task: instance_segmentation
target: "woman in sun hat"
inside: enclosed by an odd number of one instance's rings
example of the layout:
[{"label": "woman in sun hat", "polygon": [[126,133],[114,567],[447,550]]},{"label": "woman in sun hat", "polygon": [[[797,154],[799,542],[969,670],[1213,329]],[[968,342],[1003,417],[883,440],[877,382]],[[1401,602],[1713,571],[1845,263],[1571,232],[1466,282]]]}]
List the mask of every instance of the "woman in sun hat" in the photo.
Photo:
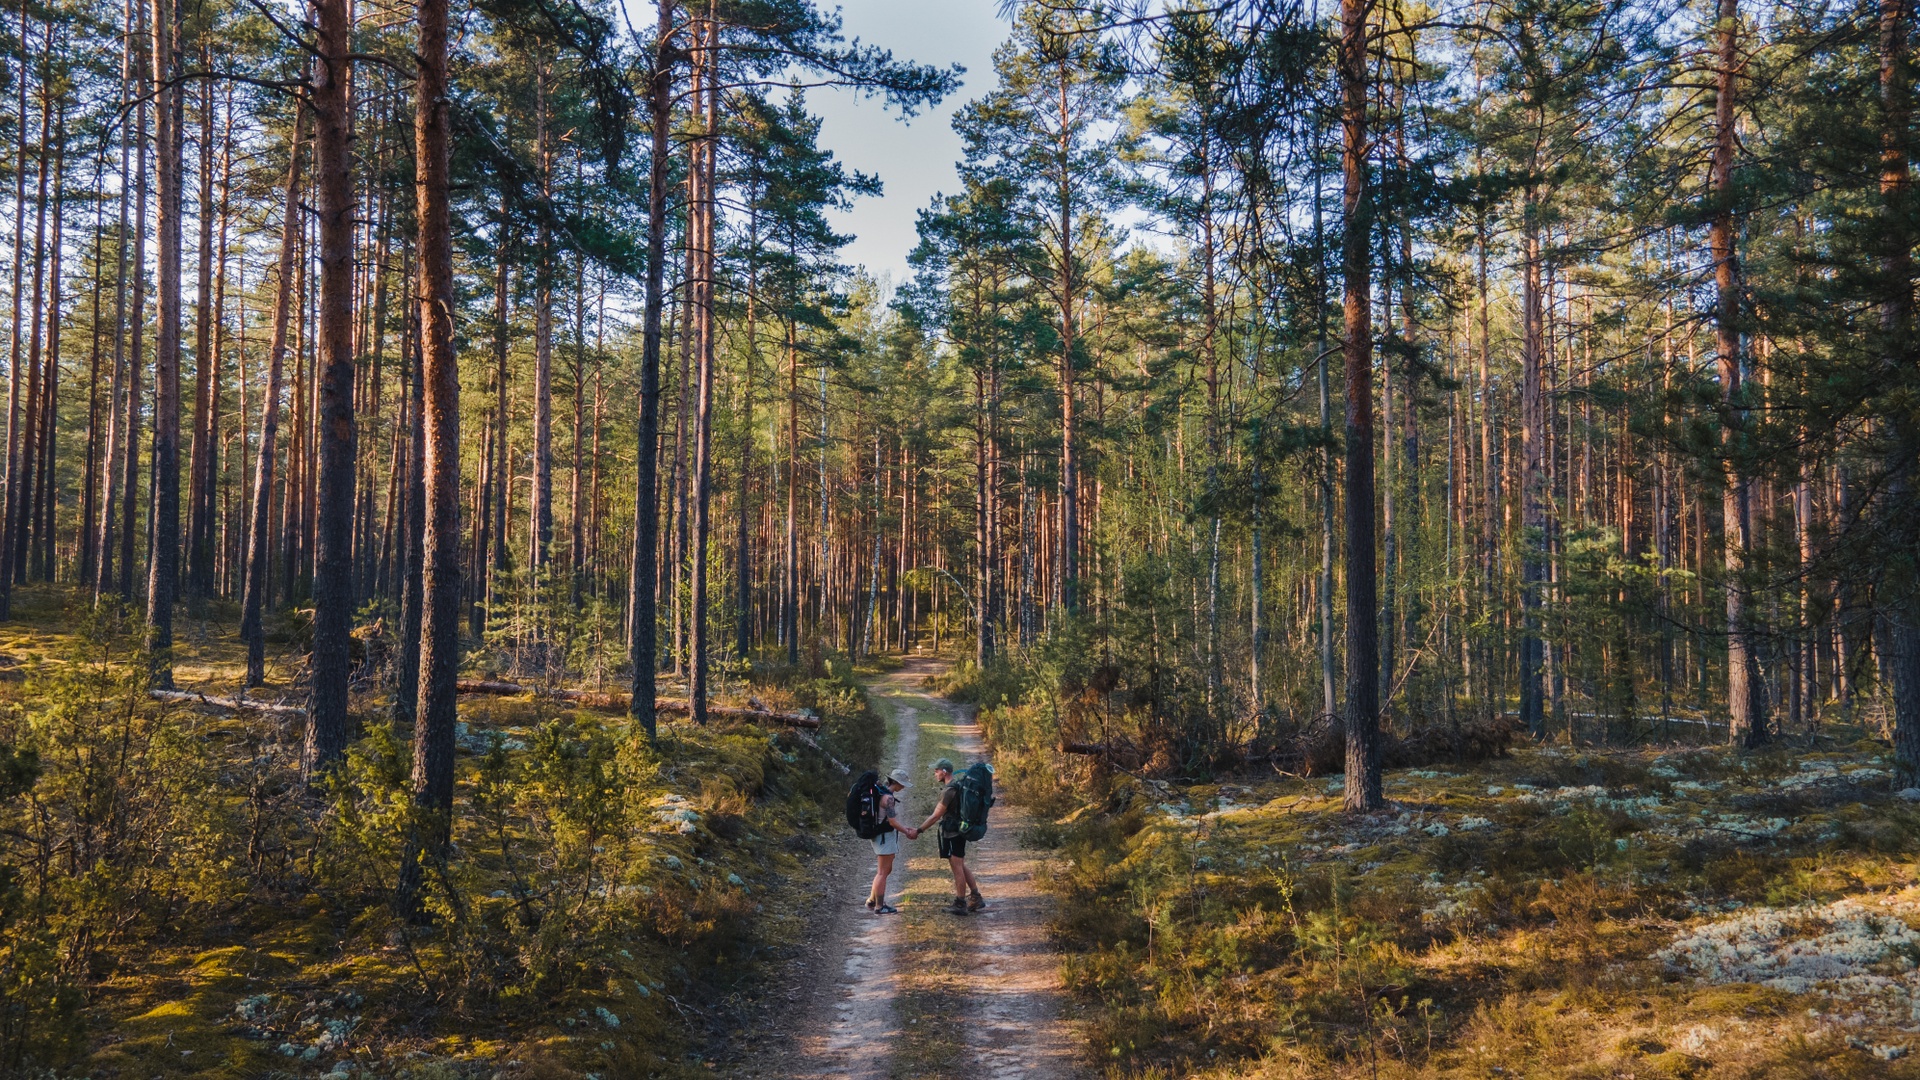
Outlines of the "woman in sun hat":
[{"label": "woman in sun hat", "polygon": [[877,868],[866,907],[878,915],[896,914],[899,910],[886,902],[886,889],[893,864],[900,850],[900,840],[903,833],[907,839],[916,839],[919,832],[899,823],[897,794],[911,786],[908,781],[909,775],[905,769],[896,768],[884,780],[888,793],[881,798],[881,814],[891,827],[872,840],[877,862]]}]

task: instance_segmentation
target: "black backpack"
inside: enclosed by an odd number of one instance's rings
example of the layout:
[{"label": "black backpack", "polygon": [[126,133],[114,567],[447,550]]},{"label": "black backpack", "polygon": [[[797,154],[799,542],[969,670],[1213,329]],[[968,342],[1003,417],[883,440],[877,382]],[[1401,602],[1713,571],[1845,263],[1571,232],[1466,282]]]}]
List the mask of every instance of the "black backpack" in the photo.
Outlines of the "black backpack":
[{"label": "black backpack", "polygon": [[884,816],[881,800],[887,793],[880,786],[878,772],[869,769],[855,781],[848,794],[846,806],[847,822],[861,839],[874,839],[892,830],[891,822]]},{"label": "black backpack", "polygon": [[990,808],[996,803],[993,793],[993,771],[985,762],[976,762],[953,781],[960,790],[959,817],[954,833],[968,841],[978,841],[985,836]]}]

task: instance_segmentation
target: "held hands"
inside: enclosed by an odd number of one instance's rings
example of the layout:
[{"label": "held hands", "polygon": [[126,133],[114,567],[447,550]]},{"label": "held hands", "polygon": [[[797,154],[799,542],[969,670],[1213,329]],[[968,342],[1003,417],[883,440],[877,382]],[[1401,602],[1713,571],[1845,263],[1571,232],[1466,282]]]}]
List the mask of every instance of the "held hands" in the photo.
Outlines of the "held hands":
[{"label": "held hands", "polygon": [[902,827],[902,831],[908,840],[917,840],[920,830],[910,827]]}]

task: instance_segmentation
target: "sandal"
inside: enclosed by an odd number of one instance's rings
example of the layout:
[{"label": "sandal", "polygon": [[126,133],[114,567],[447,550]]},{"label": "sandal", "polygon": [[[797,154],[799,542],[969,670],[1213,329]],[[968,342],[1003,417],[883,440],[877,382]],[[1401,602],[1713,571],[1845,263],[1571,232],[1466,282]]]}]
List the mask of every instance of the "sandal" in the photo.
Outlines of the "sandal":
[{"label": "sandal", "polygon": [[899,913],[899,909],[891,905],[882,903],[873,909],[876,915],[890,915]]}]

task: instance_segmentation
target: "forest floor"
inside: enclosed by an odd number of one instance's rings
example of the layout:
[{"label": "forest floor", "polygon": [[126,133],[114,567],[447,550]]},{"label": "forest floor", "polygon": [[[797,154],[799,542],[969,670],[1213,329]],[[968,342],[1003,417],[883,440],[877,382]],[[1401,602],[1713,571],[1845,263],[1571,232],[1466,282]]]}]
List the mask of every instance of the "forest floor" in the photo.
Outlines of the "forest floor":
[{"label": "forest floor", "polygon": [[1389,771],[1386,811],[1356,816],[1341,809],[1342,778],[1245,777],[1207,783],[1172,783],[1107,773],[1056,752],[1022,706],[987,714],[1006,785],[1042,814],[1028,839],[1053,847],[1039,884],[1060,903],[1054,928],[1069,990],[1085,1007],[1092,1056],[1113,1080],[1160,1078],[1577,1078],[1591,1080],[1920,1078],[1920,790],[1893,790],[1887,745],[1856,727],[1797,736],[1755,753],[1718,746],[1527,747],[1494,761]]},{"label": "forest floor", "polygon": [[[832,862],[821,860],[816,931],[767,995],[774,1004],[736,1040],[735,1056],[722,1067],[734,1077],[799,1080],[986,1077],[990,1080],[1075,1080],[1083,1075],[1084,1027],[1061,981],[1061,964],[1049,933],[1053,901],[1036,887],[1036,861],[1046,856],[1019,842],[1031,820],[1028,811],[1002,795],[987,839],[969,848],[969,861],[989,906],[984,912],[959,918],[944,911],[952,895],[952,878],[931,833],[905,843],[888,891],[902,913],[876,917],[862,907],[875,865],[868,842],[849,837],[834,841]],[[944,701],[928,688],[945,670],[944,662],[914,657],[889,674],[867,681],[868,697],[889,723],[883,771],[899,766],[915,777],[902,818],[915,823],[929,812],[939,793],[927,766],[942,756],[963,763],[986,756],[971,708]]]},{"label": "forest floor", "polygon": [[[392,733],[378,689],[355,690],[356,741],[342,785],[315,799],[294,782],[302,724],[287,714],[223,716],[150,702],[141,690],[128,624],[108,634],[90,623],[88,598],[61,588],[16,589],[13,619],[0,626],[0,743],[38,751],[41,774],[24,798],[0,802],[8,860],[34,867],[31,921],[0,909],[0,977],[7,988],[52,968],[87,973],[77,1011],[47,1010],[18,1025],[60,1075],[133,1078],[192,1076],[421,1080],[712,1075],[705,1055],[782,952],[815,935],[808,889],[827,872],[823,846],[845,830],[837,819],[845,783],[828,756],[870,759],[883,732],[844,660],[719,678],[721,703],[813,710],[826,722],[816,742],[787,728],[720,719],[701,728],[670,715],[652,747],[627,736],[624,717],[532,696],[461,699],[454,865],[429,883],[430,925],[407,925],[390,912],[405,801],[405,732]],[[238,689],[243,657],[230,604],[179,618],[174,673],[179,687],[224,696]],[[268,683],[257,698],[300,704],[298,626],[269,645]],[[99,852],[93,873],[76,872],[68,855],[84,840]]]}]

